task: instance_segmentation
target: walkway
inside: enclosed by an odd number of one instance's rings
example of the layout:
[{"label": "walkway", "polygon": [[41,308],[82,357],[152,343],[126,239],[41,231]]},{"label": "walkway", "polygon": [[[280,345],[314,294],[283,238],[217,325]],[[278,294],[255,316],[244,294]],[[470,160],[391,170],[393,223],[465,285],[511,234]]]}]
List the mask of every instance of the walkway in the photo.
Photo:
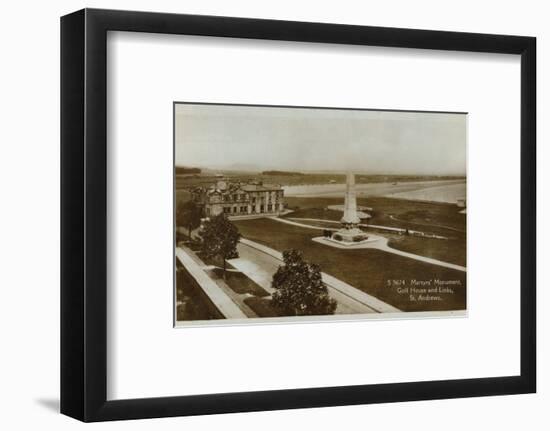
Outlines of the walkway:
[{"label": "walkway", "polygon": [[434,224],[431,224],[419,222],[409,221],[400,219],[392,215],[389,215],[389,218],[395,221],[413,224],[420,225],[420,226],[435,227],[450,230],[461,233],[465,233],[465,230],[456,228],[450,226]]},{"label": "walkway", "polygon": [[[306,227],[315,229],[322,230],[326,229],[326,227],[321,227],[304,224],[299,222],[300,221],[321,222],[325,223],[341,225],[341,221],[321,219],[311,218],[287,218],[287,219],[271,217],[272,219],[302,227]],[[359,224],[360,227],[367,227],[396,232],[401,233],[405,233],[407,229],[393,227],[376,225],[368,224]],[[409,232],[414,233],[421,233],[419,232],[409,230]]]},{"label": "walkway", "polygon": [[[408,258],[439,266],[457,270],[462,272],[466,272],[466,267],[415,254],[402,251],[388,246],[388,238],[381,238],[381,240],[370,244],[366,244],[361,248],[369,248],[376,249],[402,256]],[[305,228],[320,230],[325,230],[326,228],[314,226],[286,219],[274,217],[270,219],[280,222]],[[325,222],[327,220],[317,219],[307,219],[311,220],[321,221]],[[370,225],[359,225],[363,227],[377,227]]]},{"label": "walkway", "polygon": [[292,213],[295,210],[286,209],[281,212],[277,213],[276,212],[268,213],[253,213],[241,215],[229,215],[227,218],[230,220],[249,220],[253,219],[266,218],[282,216]]},{"label": "walkway", "polygon": [[[246,244],[241,243],[237,246],[240,257],[229,261],[236,268],[264,289],[271,295],[276,291],[271,286],[273,275],[283,262],[268,254],[263,253]],[[337,304],[336,314],[374,313],[374,310],[362,304],[350,301],[344,296],[329,290],[331,297],[337,300]]]},{"label": "walkway", "polygon": [[448,268],[463,272],[467,271],[466,267],[454,264],[423,256],[415,254],[402,251],[388,246],[387,243],[387,238],[384,244],[380,244],[377,248],[381,250],[408,258],[413,259],[427,263]]},{"label": "walkway", "polygon": [[230,319],[238,319],[247,318],[246,314],[242,311],[228,295],[207,275],[199,264],[185,251],[181,248],[177,247],[175,252],[177,258],[200,287],[209,299],[225,318]]},{"label": "walkway", "polygon": [[[258,243],[242,238],[238,246],[239,258],[230,260],[229,262],[271,294],[275,291],[271,286],[272,276],[283,263],[282,253]],[[338,303],[336,314],[394,313],[400,310],[340,280],[322,272],[322,278],[327,286],[329,293]]]},{"label": "walkway", "polygon": [[[405,233],[408,229],[386,226],[370,224],[359,224],[359,227],[372,228],[394,232],[401,233]],[[301,221],[321,222],[340,225],[342,223],[339,221],[322,219],[310,218],[288,218],[285,220],[296,221]],[[427,234],[421,231],[411,230],[409,228],[408,233],[424,237],[438,239],[449,239],[443,236],[431,234]],[[442,226],[436,226],[439,227],[444,227]]]}]

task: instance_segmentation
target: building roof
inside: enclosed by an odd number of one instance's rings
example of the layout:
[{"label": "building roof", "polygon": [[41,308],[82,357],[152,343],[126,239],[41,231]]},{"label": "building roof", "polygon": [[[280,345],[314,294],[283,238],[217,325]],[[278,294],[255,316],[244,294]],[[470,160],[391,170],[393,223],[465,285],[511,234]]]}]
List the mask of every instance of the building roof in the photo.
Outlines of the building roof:
[{"label": "building roof", "polygon": [[249,183],[245,184],[241,183],[233,183],[219,182],[208,187],[195,187],[192,191],[195,193],[205,193],[209,195],[214,194],[224,194],[239,193],[240,191],[249,192],[274,191],[282,190],[281,186],[277,184],[273,184]]}]

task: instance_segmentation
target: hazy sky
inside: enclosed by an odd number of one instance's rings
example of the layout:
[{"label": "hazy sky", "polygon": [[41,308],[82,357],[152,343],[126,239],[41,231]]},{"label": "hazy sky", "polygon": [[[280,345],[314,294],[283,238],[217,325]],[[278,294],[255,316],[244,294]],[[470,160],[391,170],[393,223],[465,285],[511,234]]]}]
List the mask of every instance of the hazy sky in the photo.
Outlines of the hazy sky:
[{"label": "hazy sky", "polygon": [[375,174],[411,174],[466,175],[467,114],[456,114],[287,108],[178,104],[175,111],[176,165],[218,169],[285,170],[330,170],[339,171],[350,170]]}]

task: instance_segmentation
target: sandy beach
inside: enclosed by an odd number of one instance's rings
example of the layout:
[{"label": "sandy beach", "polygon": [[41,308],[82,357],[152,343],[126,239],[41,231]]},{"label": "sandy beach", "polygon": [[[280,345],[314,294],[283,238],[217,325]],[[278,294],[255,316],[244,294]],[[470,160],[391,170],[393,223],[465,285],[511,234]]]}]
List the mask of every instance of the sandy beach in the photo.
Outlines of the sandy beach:
[{"label": "sandy beach", "polygon": [[[425,181],[394,183],[384,183],[356,184],[357,197],[381,196],[415,200],[421,200],[439,202],[456,203],[457,199],[466,197],[466,180],[442,180],[440,181]],[[294,197],[342,197],[345,191],[345,184],[324,184],[320,185],[284,186],[285,196]]]}]

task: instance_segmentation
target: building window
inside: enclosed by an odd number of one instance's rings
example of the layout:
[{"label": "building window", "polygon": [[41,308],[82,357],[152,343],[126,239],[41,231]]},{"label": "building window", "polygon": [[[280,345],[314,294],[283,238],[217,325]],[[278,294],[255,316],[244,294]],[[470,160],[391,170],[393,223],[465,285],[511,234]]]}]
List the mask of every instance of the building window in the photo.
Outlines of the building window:
[{"label": "building window", "polygon": [[271,212],[272,210],[272,205],[270,204],[266,207],[268,208],[268,212]]},{"label": "building window", "polygon": [[263,213],[264,211],[264,205],[262,205],[264,204],[260,205],[260,213]]}]

